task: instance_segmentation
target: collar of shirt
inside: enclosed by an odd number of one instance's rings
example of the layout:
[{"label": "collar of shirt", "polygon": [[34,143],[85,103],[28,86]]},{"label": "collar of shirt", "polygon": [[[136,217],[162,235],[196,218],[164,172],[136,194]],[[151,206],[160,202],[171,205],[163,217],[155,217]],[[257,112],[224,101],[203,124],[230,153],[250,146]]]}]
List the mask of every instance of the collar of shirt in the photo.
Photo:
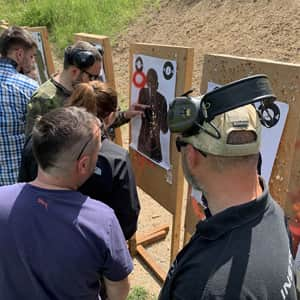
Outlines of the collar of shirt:
[{"label": "collar of shirt", "polygon": [[70,95],[71,97],[72,92],[67,89],[61,84],[54,79],[54,78],[57,74],[56,72],[54,75],[50,77],[51,82],[64,94],[64,97],[65,95],[67,99]]},{"label": "collar of shirt", "polygon": [[270,206],[272,204],[269,198],[269,193],[268,188],[264,180],[260,176],[260,183],[263,189],[263,193],[256,199],[245,204],[235,206],[228,208],[221,212],[206,219],[201,221],[197,224],[195,236],[210,240],[215,240],[227,232],[244,225],[264,214],[264,213]]},{"label": "collar of shirt", "polygon": [[17,66],[18,66],[17,62],[12,59],[7,57],[2,57],[4,58],[0,58],[0,63],[2,64],[9,65],[13,66],[11,67],[16,70]]}]

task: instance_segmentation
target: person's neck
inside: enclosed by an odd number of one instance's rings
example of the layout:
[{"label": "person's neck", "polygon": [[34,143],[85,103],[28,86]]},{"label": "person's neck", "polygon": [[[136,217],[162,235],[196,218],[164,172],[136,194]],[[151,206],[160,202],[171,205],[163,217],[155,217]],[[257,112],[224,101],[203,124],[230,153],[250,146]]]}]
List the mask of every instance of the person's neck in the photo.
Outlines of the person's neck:
[{"label": "person's neck", "polygon": [[21,70],[21,68],[17,62],[17,61],[14,55],[11,55],[9,54],[5,57],[3,58],[5,58],[11,61],[12,61],[13,64],[17,71],[20,72]]},{"label": "person's neck", "polygon": [[69,75],[66,70],[61,71],[63,72],[57,74],[54,78],[54,79],[66,89],[71,92],[73,91],[72,80],[71,80]]},{"label": "person's neck", "polygon": [[[53,190],[77,190],[77,186],[74,184],[72,184],[67,180],[62,177],[58,176],[54,176],[46,173],[40,170],[39,169],[37,178],[31,182],[30,183],[31,185],[46,189]],[[69,178],[66,175],[65,178]]]},{"label": "person's neck", "polygon": [[233,173],[220,176],[220,174],[214,176],[206,185],[205,191],[205,195],[207,199],[209,208],[212,214],[213,215],[218,213],[230,207],[239,205],[247,203],[255,199],[261,195],[263,190],[260,184],[258,175],[254,171],[251,175],[251,173],[243,172],[245,173]]}]

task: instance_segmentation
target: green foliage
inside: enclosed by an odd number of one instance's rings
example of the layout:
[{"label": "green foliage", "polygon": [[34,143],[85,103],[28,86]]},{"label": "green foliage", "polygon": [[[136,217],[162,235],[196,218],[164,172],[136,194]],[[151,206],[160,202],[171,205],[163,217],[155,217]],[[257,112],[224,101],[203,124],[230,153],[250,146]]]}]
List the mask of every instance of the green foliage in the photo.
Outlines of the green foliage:
[{"label": "green foliage", "polygon": [[142,287],[134,287],[131,291],[128,297],[127,296],[127,300],[149,300],[154,299],[154,297],[149,295],[149,293]]},{"label": "green foliage", "polygon": [[57,48],[62,49],[68,44],[73,42],[73,34],[77,32],[81,32],[107,35],[113,38],[135,18],[139,14],[146,5],[152,5],[157,8],[159,5],[159,0],[65,0],[0,0],[1,9],[0,12],[0,19],[5,19],[11,24],[23,26],[47,26],[50,36],[51,41],[55,43]]}]

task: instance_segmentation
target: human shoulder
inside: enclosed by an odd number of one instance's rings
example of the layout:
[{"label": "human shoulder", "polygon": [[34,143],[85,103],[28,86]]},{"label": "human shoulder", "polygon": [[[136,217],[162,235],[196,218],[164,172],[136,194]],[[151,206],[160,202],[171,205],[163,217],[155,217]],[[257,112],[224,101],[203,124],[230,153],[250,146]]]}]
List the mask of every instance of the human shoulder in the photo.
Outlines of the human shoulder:
[{"label": "human shoulder", "polygon": [[53,82],[51,78],[49,80],[42,84],[36,91],[31,98],[27,106],[26,127],[26,135],[28,136],[32,129],[35,119],[37,115],[42,115],[56,108],[63,106],[63,103],[66,98],[59,90],[57,86]]},{"label": "human shoulder", "polygon": [[17,183],[15,184],[3,186],[0,186],[0,195],[4,195],[9,193],[15,193],[21,191],[24,186],[27,183]]},{"label": "human shoulder", "polygon": [[110,174],[114,178],[118,177],[119,178],[127,176],[128,172],[131,172],[131,165],[129,156],[128,151],[116,144],[109,140],[104,140],[99,153],[97,166],[106,170],[106,176]]},{"label": "human shoulder", "polygon": [[139,92],[140,94],[144,93],[148,93],[149,89],[150,88],[144,87],[142,88],[141,88]]},{"label": "human shoulder", "polygon": [[57,87],[54,84],[50,78],[49,80],[45,81],[35,92],[32,97],[33,100],[38,98],[41,99],[49,99],[55,97],[57,91]]},{"label": "human shoulder", "polygon": [[26,88],[31,89],[33,91],[34,91],[39,87],[38,82],[27,76],[23,74],[19,73],[17,73],[16,76],[16,78],[19,82],[21,84]]},{"label": "human shoulder", "polygon": [[281,216],[284,216],[284,212],[282,208],[275,199],[274,199],[270,193],[268,193],[268,201],[271,205],[271,206],[276,213]]},{"label": "human shoulder", "polygon": [[91,218],[91,220],[95,218],[98,219],[99,219],[99,215],[101,215],[108,220],[110,220],[115,216],[114,213],[113,209],[104,203],[98,200],[94,199],[90,197],[87,197],[83,205],[84,210],[86,211]]},{"label": "human shoulder", "polygon": [[16,66],[14,66],[14,64],[11,59],[6,58],[2,58],[1,60],[0,58],[0,66],[1,70],[0,75],[2,79],[6,84],[15,86],[19,88],[26,89],[33,91],[37,89],[38,85],[37,81],[36,81],[29,77],[21,73],[20,73],[16,70]]},{"label": "human shoulder", "polygon": [[110,233],[116,231],[120,230],[118,221],[114,212],[109,206],[102,202],[86,196],[86,200],[82,204],[77,220],[79,225],[83,225],[88,227],[88,231],[94,233],[94,235],[107,242],[110,238]]},{"label": "human shoulder", "polygon": [[110,159],[117,160],[115,159],[123,160],[127,158],[128,156],[128,151],[120,146],[116,144],[108,139],[104,139],[106,140],[103,140],[102,145],[100,150],[99,155],[104,157],[110,160]]},{"label": "human shoulder", "polygon": [[27,96],[31,97],[38,87],[38,83],[34,80],[23,74],[16,72],[11,72],[13,73],[9,73],[9,75],[5,76],[3,81],[5,85],[9,86],[14,89],[20,91],[18,92],[24,93],[24,91],[27,95]]},{"label": "human shoulder", "polygon": [[14,202],[20,194],[26,184],[27,183],[16,183],[16,184],[4,186],[0,186],[0,205],[2,211],[3,209],[3,207],[12,206]]}]

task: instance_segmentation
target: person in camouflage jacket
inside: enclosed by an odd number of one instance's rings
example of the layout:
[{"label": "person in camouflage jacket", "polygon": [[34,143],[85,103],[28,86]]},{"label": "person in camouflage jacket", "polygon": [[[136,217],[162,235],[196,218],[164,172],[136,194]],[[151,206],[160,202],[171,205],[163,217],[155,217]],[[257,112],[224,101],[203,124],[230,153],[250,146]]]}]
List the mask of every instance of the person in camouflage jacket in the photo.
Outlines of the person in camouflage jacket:
[{"label": "person in camouflage jacket", "polygon": [[[102,56],[95,46],[88,42],[82,41],[77,41],[74,45],[70,46],[65,49],[63,71],[56,74],[38,88],[31,98],[27,106],[26,125],[25,131],[26,137],[30,136],[36,117],[43,115],[53,109],[63,106],[65,101],[71,94],[76,84],[83,82],[87,82],[99,79],[102,62]],[[144,105],[134,104],[127,111],[120,111],[116,119],[109,132],[114,137],[114,129],[130,121],[131,118],[143,114]]]}]

